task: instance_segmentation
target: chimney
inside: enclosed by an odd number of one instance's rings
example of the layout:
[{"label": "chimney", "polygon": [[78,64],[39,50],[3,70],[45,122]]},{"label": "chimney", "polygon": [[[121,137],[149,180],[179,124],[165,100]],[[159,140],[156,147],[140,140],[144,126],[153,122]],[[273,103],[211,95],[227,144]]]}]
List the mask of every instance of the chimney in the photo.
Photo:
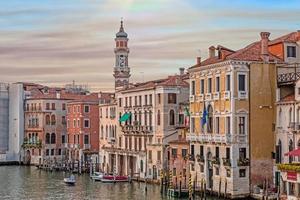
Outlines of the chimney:
[{"label": "chimney", "polygon": [[262,32],[260,33],[261,39],[261,54],[263,61],[268,62],[269,60],[268,44],[269,40],[270,33],[268,32]]},{"label": "chimney", "polygon": [[300,30],[297,30],[297,41],[299,41],[300,39]]},{"label": "chimney", "polygon": [[215,57],[215,48],[216,47],[212,46],[210,47],[209,48],[209,58],[211,58]]},{"label": "chimney", "polygon": [[183,75],[184,75],[185,68],[179,68],[179,72],[181,72],[178,74]]},{"label": "chimney", "polygon": [[197,57],[197,65],[200,65],[201,63],[201,57]]}]

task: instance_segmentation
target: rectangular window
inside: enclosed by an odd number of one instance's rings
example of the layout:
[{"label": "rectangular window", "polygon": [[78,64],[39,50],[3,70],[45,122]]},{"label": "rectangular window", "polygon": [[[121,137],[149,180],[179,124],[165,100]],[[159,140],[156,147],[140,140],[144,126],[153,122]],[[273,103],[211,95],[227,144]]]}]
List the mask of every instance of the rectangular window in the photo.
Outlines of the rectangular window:
[{"label": "rectangular window", "polygon": [[76,119],[73,119],[73,128],[76,128]]},{"label": "rectangular window", "polygon": [[230,91],[231,89],[231,85],[230,82],[231,84],[231,79],[230,74],[227,74],[226,77],[226,91]]},{"label": "rectangular window", "polygon": [[230,159],[230,148],[228,146],[226,149],[226,159]]},{"label": "rectangular window", "polygon": [[287,46],[287,57],[292,57],[296,58],[296,47],[294,46]]},{"label": "rectangular window", "polygon": [[239,169],[239,177],[246,177],[246,169]]},{"label": "rectangular window", "polygon": [[125,97],[125,107],[128,107],[128,97]]},{"label": "rectangular window", "polygon": [[195,95],[195,81],[191,81],[191,95]]},{"label": "rectangular window", "polygon": [[179,125],[184,125],[184,114],[179,114],[179,119],[178,117],[179,121]]},{"label": "rectangular window", "polygon": [[150,94],[149,97],[149,105],[152,105],[152,94]]},{"label": "rectangular window", "polygon": [[122,107],[122,98],[119,98],[118,102],[119,100],[119,107]]},{"label": "rectangular window", "polygon": [[238,130],[239,134],[245,134],[245,117],[239,117],[238,120],[239,118],[238,126],[239,126],[238,128],[239,132]]},{"label": "rectangular window", "polygon": [[176,104],[177,101],[177,97],[176,93],[168,93],[168,103],[171,104]]},{"label": "rectangular window", "polygon": [[215,90],[216,92],[220,92],[220,77],[216,77],[216,81]]},{"label": "rectangular window", "polygon": [[200,94],[204,94],[204,79],[201,79],[200,82]]},{"label": "rectangular window", "polygon": [[194,149],[194,145],[191,145],[191,155],[193,158],[195,154]]},{"label": "rectangular window", "polygon": [[246,157],[246,148],[239,148],[239,159],[245,159]]},{"label": "rectangular window", "polygon": [[201,144],[200,149],[200,156],[204,156],[204,148]]},{"label": "rectangular window", "polygon": [[49,149],[46,149],[46,156],[49,156]]},{"label": "rectangular window", "polygon": [[84,135],[84,144],[89,144],[89,135]]},{"label": "rectangular window", "polygon": [[66,104],[64,102],[62,105],[62,110],[66,110]]},{"label": "rectangular window", "polygon": [[158,99],[158,104],[161,104],[161,94],[159,94],[157,95]]},{"label": "rectangular window", "polygon": [[238,77],[238,91],[246,91],[246,75],[242,74],[239,74]]},{"label": "rectangular window", "polygon": [[173,157],[177,157],[177,149],[176,148],[172,148],[172,155]]},{"label": "rectangular window", "polygon": [[46,110],[50,110],[50,103],[46,103]]},{"label": "rectangular window", "polygon": [[135,101],[134,105],[137,106],[138,105],[137,102],[137,96],[134,97],[134,103]]},{"label": "rectangular window", "polygon": [[132,104],[132,97],[129,97],[129,105],[131,108]]},{"label": "rectangular window", "polygon": [[186,157],[187,155],[187,149],[182,149],[182,157]]},{"label": "rectangular window", "polygon": [[207,93],[211,93],[212,91],[212,78],[208,78],[208,84],[207,89]]},{"label": "rectangular window", "polygon": [[215,155],[216,156],[214,157],[219,158],[219,147],[216,147],[215,152],[216,150]]},{"label": "rectangular window", "polygon": [[87,105],[84,106],[84,111],[85,113],[89,113],[90,109],[91,108]]},{"label": "rectangular window", "polygon": [[66,123],[66,117],[64,116],[62,116],[62,124],[65,125]]},{"label": "rectangular window", "polygon": [[77,126],[79,129],[80,125],[80,119],[77,119]]},{"label": "rectangular window", "polygon": [[226,119],[226,134],[231,134],[231,120],[229,116],[227,116]]},{"label": "rectangular window", "polygon": [[90,120],[88,119],[84,119],[84,128],[89,128],[90,126]]},{"label": "rectangular window", "polygon": [[139,106],[143,105],[142,104],[142,96],[139,96]]},{"label": "rectangular window", "polygon": [[53,110],[57,109],[55,107],[55,103],[52,103],[52,110]]},{"label": "rectangular window", "polygon": [[148,105],[148,96],[146,94],[144,97],[144,105]]},{"label": "rectangular window", "polygon": [[215,127],[216,125],[215,130],[218,135],[220,132],[220,117],[216,117]]},{"label": "rectangular window", "polygon": [[62,134],[62,142],[63,144],[66,143],[65,139],[66,139],[64,134],[63,136]]}]

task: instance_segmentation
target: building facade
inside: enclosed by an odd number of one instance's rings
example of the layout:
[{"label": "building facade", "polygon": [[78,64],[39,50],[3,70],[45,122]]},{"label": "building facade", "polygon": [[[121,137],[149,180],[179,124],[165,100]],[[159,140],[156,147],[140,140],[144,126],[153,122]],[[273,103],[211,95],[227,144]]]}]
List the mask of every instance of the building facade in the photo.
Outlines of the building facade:
[{"label": "building facade", "polygon": [[197,59],[197,64],[189,69],[190,75],[190,108],[191,112],[190,131],[188,138],[191,143],[190,151],[191,153],[191,172],[198,185],[203,179],[206,183],[207,188],[217,193],[221,187],[221,193],[227,193],[233,198],[248,196],[253,186],[263,183],[266,179],[272,183],[272,155],[274,140],[274,134],[275,112],[274,108],[275,104],[276,82],[276,64],[282,60],[268,51],[269,33],[262,32],[260,41],[253,43],[242,49],[235,51],[221,46],[209,48],[209,58],[201,62],[200,58]]}]

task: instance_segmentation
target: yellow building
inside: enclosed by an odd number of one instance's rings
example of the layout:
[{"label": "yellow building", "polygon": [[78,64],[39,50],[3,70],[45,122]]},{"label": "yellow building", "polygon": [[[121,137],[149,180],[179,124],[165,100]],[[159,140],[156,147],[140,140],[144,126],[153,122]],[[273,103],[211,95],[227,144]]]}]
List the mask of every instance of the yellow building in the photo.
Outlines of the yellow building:
[{"label": "yellow building", "polygon": [[236,51],[220,46],[209,48],[209,58],[201,62],[200,58],[197,59],[197,64],[189,69],[190,77],[190,108],[191,112],[190,131],[188,138],[190,142],[191,164],[190,168],[193,179],[197,179],[197,187],[204,179],[207,189],[217,192],[226,193],[233,198],[248,196],[253,186],[260,184],[267,179],[272,183],[272,169],[273,161],[271,156],[273,151],[274,139],[273,129],[275,121],[274,100],[275,102],[276,84],[276,64],[280,59],[268,52],[268,45],[270,33],[262,32],[260,41],[253,43],[242,49]]}]

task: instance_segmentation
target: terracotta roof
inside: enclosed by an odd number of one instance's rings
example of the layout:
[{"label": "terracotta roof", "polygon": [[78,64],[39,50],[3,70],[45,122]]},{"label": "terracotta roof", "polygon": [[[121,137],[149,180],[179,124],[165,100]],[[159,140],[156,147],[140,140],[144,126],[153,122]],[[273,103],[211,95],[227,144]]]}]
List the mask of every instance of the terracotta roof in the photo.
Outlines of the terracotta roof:
[{"label": "terracotta roof", "polygon": [[280,100],[280,102],[284,102],[295,101],[295,96],[293,92],[292,94],[290,94],[284,97]]},{"label": "terracotta roof", "polygon": [[143,83],[139,83],[135,84],[128,88],[121,90],[122,91],[127,91],[143,89],[148,89],[154,88],[160,86],[167,86],[171,87],[174,86],[189,87],[189,83],[187,81],[186,83],[187,77],[184,75],[173,75],[175,76],[170,76],[164,79],[161,79],[149,81]]},{"label": "terracotta roof", "polygon": [[296,42],[300,40],[300,30],[297,30],[299,31],[289,33],[289,34],[284,35],[269,42],[269,45],[272,45],[283,42]]},{"label": "terracotta roof", "polygon": [[[226,47],[225,53],[223,50],[220,55],[206,59],[199,64],[193,65],[190,69],[203,66],[217,63],[222,62],[228,60],[247,61],[263,61],[261,54],[261,41],[257,41],[243,48],[236,51],[232,51],[230,52]],[[281,62],[282,60],[278,57],[270,53],[269,54],[269,61],[272,62]],[[222,51],[222,49],[219,50]]]}]

